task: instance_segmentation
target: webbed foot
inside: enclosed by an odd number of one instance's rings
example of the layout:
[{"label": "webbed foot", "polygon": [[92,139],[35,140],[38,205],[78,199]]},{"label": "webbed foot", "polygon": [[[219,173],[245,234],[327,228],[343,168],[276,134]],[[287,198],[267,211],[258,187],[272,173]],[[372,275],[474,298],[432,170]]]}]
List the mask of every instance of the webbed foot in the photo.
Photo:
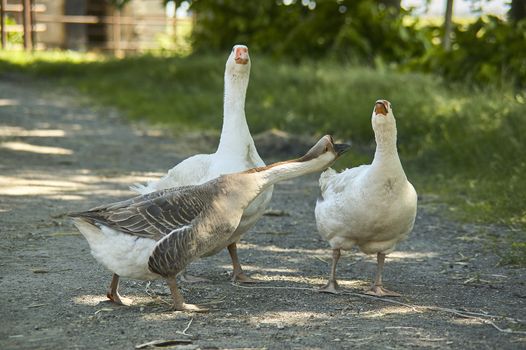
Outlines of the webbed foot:
[{"label": "webbed foot", "polygon": [[382,285],[373,285],[369,290],[364,293],[370,295],[371,295],[379,297],[388,297],[386,296],[395,297],[399,297],[402,295],[401,294],[389,290],[385,288],[384,289]]},{"label": "webbed foot", "polygon": [[175,305],[173,306],[174,310],[178,311],[191,312],[204,313],[209,312],[209,309],[207,308],[201,307],[197,305],[193,304],[181,303],[183,304]]},{"label": "webbed foot", "polygon": [[181,281],[182,281],[186,283],[195,283],[210,282],[210,280],[202,277],[199,277],[187,274],[181,274],[180,277]]},{"label": "webbed foot", "polygon": [[132,300],[128,298],[121,297],[118,292],[114,293],[108,292],[107,294],[107,298],[112,302],[118,305],[127,306],[129,306],[131,303],[132,305]]},{"label": "webbed foot", "polygon": [[325,285],[316,290],[319,292],[324,293],[338,294],[339,287],[337,281],[335,280],[329,280],[326,285]]},{"label": "webbed foot", "polygon": [[262,283],[262,281],[255,279],[252,278],[248,276],[243,272],[237,274],[233,274],[232,279],[233,282],[246,283]]}]

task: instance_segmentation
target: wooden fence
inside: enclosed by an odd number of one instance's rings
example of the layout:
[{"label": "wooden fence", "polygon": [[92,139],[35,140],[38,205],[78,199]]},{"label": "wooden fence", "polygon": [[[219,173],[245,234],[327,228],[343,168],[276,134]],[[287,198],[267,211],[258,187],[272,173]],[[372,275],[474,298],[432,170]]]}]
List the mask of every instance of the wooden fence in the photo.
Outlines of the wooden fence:
[{"label": "wooden fence", "polygon": [[[7,48],[7,32],[18,32],[23,33],[23,45],[25,49],[29,51],[35,49],[36,46],[35,33],[46,31],[46,23],[74,24],[84,24],[88,25],[97,24],[104,24],[112,26],[112,41],[105,44],[106,49],[113,50],[115,54],[121,55],[124,50],[137,50],[139,47],[121,39],[122,26],[130,25],[133,26],[140,24],[150,26],[156,26],[173,27],[174,34],[177,22],[192,21],[191,19],[178,19],[166,16],[121,16],[121,14],[116,8],[112,16],[69,15],[54,15],[45,13],[46,9],[45,5],[33,3],[33,0],[20,0],[20,4],[7,4],[7,0],[0,0],[0,26],[1,42],[2,48]],[[7,13],[15,13],[22,17],[22,25],[7,25],[6,22]]]}]

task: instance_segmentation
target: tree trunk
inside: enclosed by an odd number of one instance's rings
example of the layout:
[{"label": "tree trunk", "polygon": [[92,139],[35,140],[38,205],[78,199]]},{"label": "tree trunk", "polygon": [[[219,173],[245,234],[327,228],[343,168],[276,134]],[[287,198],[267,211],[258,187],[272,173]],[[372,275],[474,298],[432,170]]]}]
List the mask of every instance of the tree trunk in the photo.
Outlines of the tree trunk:
[{"label": "tree trunk", "polygon": [[451,41],[452,23],[453,1],[454,0],[447,0],[445,15],[444,30],[443,46],[446,51],[450,51],[451,47]]},{"label": "tree trunk", "polygon": [[512,0],[510,9],[508,13],[510,20],[514,22],[517,22],[525,18],[526,18],[526,1],[524,0]]}]

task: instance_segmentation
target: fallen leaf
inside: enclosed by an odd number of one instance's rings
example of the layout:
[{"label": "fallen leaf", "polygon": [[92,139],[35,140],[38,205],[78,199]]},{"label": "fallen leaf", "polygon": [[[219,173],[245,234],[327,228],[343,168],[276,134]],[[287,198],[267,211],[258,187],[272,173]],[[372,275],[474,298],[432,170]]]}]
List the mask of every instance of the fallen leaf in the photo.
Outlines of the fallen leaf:
[{"label": "fallen leaf", "polygon": [[56,232],[49,235],[49,237],[55,237],[72,236],[76,236],[81,234],[79,232],[71,231],[65,231],[63,232]]},{"label": "fallen leaf", "polygon": [[290,213],[287,212],[283,210],[277,210],[269,209],[265,211],[263,215],[266,216],[272,216],[279,217],[286,216],[290,216]]},{"label": "fallen leaf", "polygon": [[135,346],[135,349],[140,349],[152,347],[166,347],[174,345],[179,345],[192,344],[192,340],[182,339],[174,339],[172,340],[155,340],[141,344]]},{"label": "fallen leaf", "polygon": [[94,313],[97,314],[101,312],[110,312],[114,310],[111,308],[103,308],[98,310]]}]

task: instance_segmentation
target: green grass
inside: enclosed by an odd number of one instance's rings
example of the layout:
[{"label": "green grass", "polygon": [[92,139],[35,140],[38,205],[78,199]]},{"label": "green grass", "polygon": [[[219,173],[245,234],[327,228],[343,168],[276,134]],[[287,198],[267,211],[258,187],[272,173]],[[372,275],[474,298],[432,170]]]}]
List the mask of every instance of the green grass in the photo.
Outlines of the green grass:
[{"label": "green grass", "polygon": [[[458,218],[476,222],[495,222],[526,227],[526,155],[526,94],[510,89],[489,88],[476,90],[465,86],[449,86],[435,76],[374,70],[327,61],[296,64],[273,61],[265,57],[254,56],[246,107],[249,124],[253,133],[276,128],[298,133],[318,134],[331,133],[339,138],[352,139],[355,144],[369,146],[374,141],[369,119],[375,99],[384,98],[391,101],[397,118],[400,152],[410,178],[420,193],[436,193],[450,205],[451,213]],[[0,52],[0,72],[19,71],[73,86],[104,104],[115,106],[125,111],[130,118],[165,124],[172,127],[219,129],[222,121],[222,97],[224,64],[227,54],[180,57],[146,55],[118,60],[108,58],[64,53],[46,53],[31,55]],[[524,251],[525,237],[519,237],[514,252]],[[349,165],[357,164],[351,157]]]}]

